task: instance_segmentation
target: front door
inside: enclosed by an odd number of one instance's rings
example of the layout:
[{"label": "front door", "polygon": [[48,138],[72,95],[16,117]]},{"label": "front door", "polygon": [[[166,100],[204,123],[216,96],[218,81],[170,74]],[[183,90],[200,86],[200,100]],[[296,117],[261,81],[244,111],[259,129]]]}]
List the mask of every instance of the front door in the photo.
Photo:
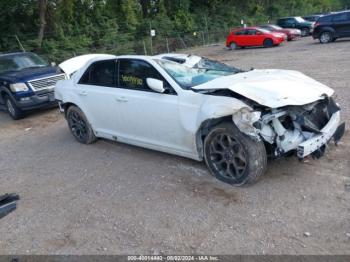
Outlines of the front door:
[{"label": "front door", "polygon": [[[186,132],[182,127],[179,114],[178,105],[178,96],[174,90],[154,67],[145,61],[136,59],[119,59],[119,81],[117,91],[118,96],[116,99],[116,111],[118,111],[118,125],[117,129],[121,136],[121,140],[138,145],[165,151],[171,149],[176,151],[187,152],[191,152],[191,147],[186,141]],[[167,92],[161,93],[155,92],[148,87],[146,80],[148,78],[154,78],[163,81]]]}]

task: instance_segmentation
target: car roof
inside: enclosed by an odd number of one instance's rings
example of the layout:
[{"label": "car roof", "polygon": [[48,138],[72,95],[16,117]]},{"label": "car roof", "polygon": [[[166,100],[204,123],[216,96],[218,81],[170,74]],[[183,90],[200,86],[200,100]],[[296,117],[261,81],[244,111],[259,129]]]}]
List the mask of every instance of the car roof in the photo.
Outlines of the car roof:
[{"label": "car roof", "polygon": [[[201,57],[196,55],[190,54],[185,54],[167,53],[163,53],[165,54],[156,55],[152,57],[158,59],[163,59],[173,61],[176,59],[179,60],[183,60],[181,64],[192,67],[196,64],[201,60]],[[174,60],[170,59],[173,58],[174,58]],[[179,61],[174,61],[177,62],[181,62]]]},{"label": "car roof", "polygon": [[350,11],[350,10],[343,10],[341,11],[333,12],[329,14],[323,15],[326,16],[331,15],[335,15],[345,13],[349,13]]},{"label": "car roof", "polygon": [[290,16],[288,17],[284,17],[277,19],[279,20],[284,19],[288,19],[293,18],[300,17],[302,16]]},{"label": "car roof", "polygon": [[261,24],[263,25],[259,25],[258,27],[271,26],[276,26],[280,27],[278,25],[274,24]]},{"label": "car roof", "polygon": [[344,10],[342,11],[334,12],[320,16],[320,18],[325,18],[339,14],[346,13],[350,13],[350,10]]},{"label": "car roof", "polygon": [[259,27],[257,26],[250,26],[248,27],[242,27],[233,29],[233,31],[245,30],[250,29],[259,29]]}]

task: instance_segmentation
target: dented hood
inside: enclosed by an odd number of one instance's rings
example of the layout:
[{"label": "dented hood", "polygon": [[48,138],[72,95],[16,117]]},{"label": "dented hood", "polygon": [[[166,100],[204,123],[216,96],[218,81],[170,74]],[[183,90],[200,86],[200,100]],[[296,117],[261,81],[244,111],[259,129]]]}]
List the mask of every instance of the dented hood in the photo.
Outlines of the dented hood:
[{"label": "dented hood", "polygon": [[302,105],[311,103],[324,97],[324,95],[331,96],[334,92],[332,89],[313,79],[297,71],[287,70],[270,69],[268,70],[255,70],[217,78],[213,80],[192,88],[196,90],[204,90],[229,89],[262,105],[272,108],[276,108],[291,105]]}]

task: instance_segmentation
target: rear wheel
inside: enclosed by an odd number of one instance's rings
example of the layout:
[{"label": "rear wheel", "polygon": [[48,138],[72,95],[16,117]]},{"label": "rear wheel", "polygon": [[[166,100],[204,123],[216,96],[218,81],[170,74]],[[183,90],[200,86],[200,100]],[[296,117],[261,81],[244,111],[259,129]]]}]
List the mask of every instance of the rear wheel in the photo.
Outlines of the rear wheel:
[{"label": "rear wheel", "polygon": [[270,47],[274,46],[273,45],[273,40],[271,39],[265,39],[263,43],[263,46],[267,48]]},{"label": "rear wheel", "polygon": [[322,32],[319,39],[320,43],[325,44],[325,43],[329,43],[333,41],[333,36],[331,32],[327,31],[323,32]]},{"label": "rear wheel", "polygon": [[77,107],[75,106],[70,106],[67,111],[67,117],[68,125],[70,129],[71,132],[78,142],[85,144],[89,144],[94,142],[97,139],[93,132],[92,128],[83,112]]},{"label": "rear wheel", "polygon": [[23,112],[18,108],[13,100],[13,99],[8,96],[5,96],[4,99],[5,104],[7,111],[11,117],[12,119],[17,120],[23,118]]},{"label": "rear wheel", "polygon": [[259,177],[265,173],[267,162],[265,147],[262,141],[256,141],[244,134],[240,132],[238,128],[232,123],[226,122],[228,123],[223,123],[213,128],[206,137],[204,143],[204,151],[205,161],[209,169],[214,176],[220,180],[229,184],[237,186],[255,182]]},{"label": "rear wheel", "polygon": [[231,42],[230,45],[230,49],[233,50],[237,49],[238,47],[236,43],[235,42]]},{"label": "rear wheel", "polygon": [[308,28],[302,28],[301,31],[301,36],[305,37],[310,35],[310,29]]}]

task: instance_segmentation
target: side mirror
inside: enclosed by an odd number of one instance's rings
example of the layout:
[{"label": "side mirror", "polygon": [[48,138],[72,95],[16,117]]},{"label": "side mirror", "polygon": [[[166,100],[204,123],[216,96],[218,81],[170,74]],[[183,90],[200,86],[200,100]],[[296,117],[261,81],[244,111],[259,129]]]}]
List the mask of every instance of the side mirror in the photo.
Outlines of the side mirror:
[{"label": "side mirror", "polygon": [[258,31],[257,30],[256,35],[262,35],[262,32]]},{"label": "side mirror", "polygon": [[164,86],[163,81],[157,79],[151,78],[147,78],[146,80],[147,84],[149,87],[150,88],[155,91],[159,93],[163,93],[165,90]]}]

